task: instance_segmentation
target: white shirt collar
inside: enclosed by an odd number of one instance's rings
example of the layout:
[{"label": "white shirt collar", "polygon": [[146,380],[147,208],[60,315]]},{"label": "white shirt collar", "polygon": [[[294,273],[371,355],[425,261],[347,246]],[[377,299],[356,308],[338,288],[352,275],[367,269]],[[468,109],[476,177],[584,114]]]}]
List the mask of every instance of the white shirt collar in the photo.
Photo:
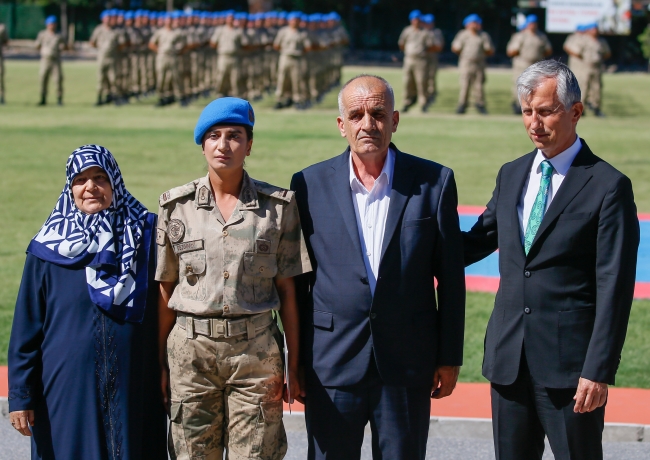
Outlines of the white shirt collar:
[{"label": "white shirt collar", "polygon": [[[379,182],[382,178],[382,175],[385,179],[388,187],[392,186],[395,158],[395,152],[389,147],[385,162],[380,174],[376,179],[375,183]],[[352,161],[352,153],[350,150],[349,159],[349,179],[351,188],[355,191],[355,185],[366,191],[365,187],[357,177],[354,171],[354,167]]]},{"label": "white shirt collar", "polygon": [[[564,176],[567,174],[570,167],[582,146],[579,136],[576,136],[576,140],[569,148],[548,160],[554,168],[554,172]],[[537,149],[537,153],[532,166],[532,171],[539,171],[541,170],[540,166],[543,161],[547,159],[541,151],[542,150]]]}]

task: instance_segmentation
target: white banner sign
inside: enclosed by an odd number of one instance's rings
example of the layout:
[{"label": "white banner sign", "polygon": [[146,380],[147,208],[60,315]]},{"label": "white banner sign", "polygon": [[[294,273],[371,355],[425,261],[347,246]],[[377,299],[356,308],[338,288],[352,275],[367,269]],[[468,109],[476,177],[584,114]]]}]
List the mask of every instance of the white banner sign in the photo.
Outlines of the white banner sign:
[{"label": "white banner sign", "polygon": [[608,35],[629,35],[631,26],[631,0],[546,0],[546,32],[553,33],[571,33],[576,31],[577,26],[597,22],[600,33]]}]

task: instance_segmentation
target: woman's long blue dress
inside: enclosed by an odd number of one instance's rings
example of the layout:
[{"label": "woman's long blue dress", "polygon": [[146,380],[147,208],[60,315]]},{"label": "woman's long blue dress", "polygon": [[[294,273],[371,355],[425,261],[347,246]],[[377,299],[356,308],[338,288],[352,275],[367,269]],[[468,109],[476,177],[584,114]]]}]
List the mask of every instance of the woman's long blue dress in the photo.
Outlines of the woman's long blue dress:
[{"label": "woman's long blue dress", "polygon": [[166,417],[160,390],[160,374],[157,351],[157,285],[153,279],[155,271],[155,241],[151,242],[149,262],[149,285],[144,321],[140,324],[113,319],[92,303],[88,291],[84,267],[72,268],[55,265],[28,254],[16,306],[9,348],[9,411],[34,409],[35,413],[32,442],[32,459],[56,459],[71,460],[166,459]]}]

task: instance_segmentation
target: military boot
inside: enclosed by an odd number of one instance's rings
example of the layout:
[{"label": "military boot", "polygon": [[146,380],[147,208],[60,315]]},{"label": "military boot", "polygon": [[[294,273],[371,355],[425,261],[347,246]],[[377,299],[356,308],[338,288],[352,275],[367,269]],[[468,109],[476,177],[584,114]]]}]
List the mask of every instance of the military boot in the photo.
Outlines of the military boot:
[{"label": "military boot", "polygon": [[46,104],[46,97],[44,96],[42,96],[40,102],[36,105],[41,106],[45,106]]},{"label": "military boot", "polygon": [[64,105],[63,104],[62,97],[58,97],[57,101],[57,105],[60,106]]}]

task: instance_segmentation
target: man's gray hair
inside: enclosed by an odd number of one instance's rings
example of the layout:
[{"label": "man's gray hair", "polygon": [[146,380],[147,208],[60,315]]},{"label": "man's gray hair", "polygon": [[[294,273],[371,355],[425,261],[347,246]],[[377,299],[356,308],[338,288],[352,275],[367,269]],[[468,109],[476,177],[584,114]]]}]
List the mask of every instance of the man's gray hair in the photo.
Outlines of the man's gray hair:
[{"label": "man's gray hair", "polygon": [[553,60],[542,60],[528,67],[517,79],[517,90],[519,101],[527,100],[535,89],[546,79],[554,79],[556,82],[556,92],[558,99],[565,109],[569,109],[576,103],[581,101],[581,91],[577,80],[575,76],[568,66],[560,62]]},{"label": "man's gray hair", "polygon": [[390,96],[390,101],[392,104],[394,109],[395,100],[393,88],[387,80],[379,76],[370,74],[359,74],[346,82],[342,87],[338,94],[338,106],[340,114],[343,118],[344,114],[343,93],[348,86],[356,80],[362,78],[373,78],[378,80],[385,85]]}]

